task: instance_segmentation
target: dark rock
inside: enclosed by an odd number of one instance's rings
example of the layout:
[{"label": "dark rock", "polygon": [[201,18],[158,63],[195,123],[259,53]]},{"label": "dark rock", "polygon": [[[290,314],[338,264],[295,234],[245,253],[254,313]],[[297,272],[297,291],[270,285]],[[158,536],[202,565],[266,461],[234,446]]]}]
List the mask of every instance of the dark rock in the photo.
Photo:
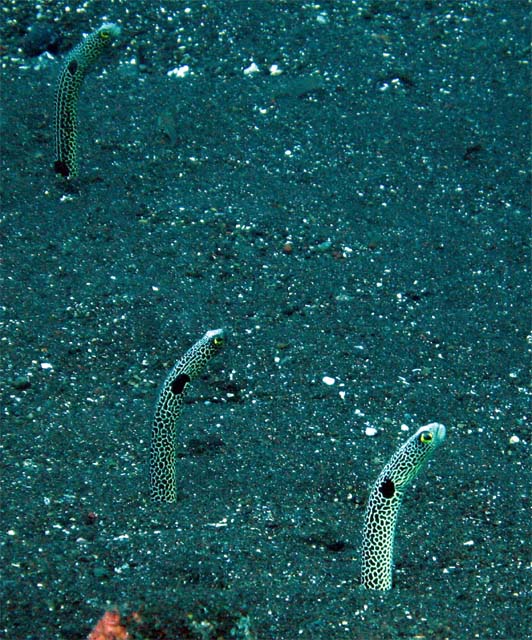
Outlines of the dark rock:
[{"label": "dark rock", "polygon": [[54,54],[58,52],[61,38],[52,26],[45,24],[38,24],[30,27],[23,41],[22,46],[25,55],[29,57],[35,57],[46,51]]}]

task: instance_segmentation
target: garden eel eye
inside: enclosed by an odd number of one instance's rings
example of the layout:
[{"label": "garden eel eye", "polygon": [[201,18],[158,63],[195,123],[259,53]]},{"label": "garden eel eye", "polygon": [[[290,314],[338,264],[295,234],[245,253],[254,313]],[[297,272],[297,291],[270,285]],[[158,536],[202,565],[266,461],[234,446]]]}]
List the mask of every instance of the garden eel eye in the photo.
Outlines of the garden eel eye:
[{"label": "garden eel eye", "polygon": [[224,342],[224,341],[223,337],[219,336],[218,336],[213,339],[213,344],[218,347],[222,346]]},{"label": "garden eel eye", "polygon": [[423,432],[420,436],[420,442],[424,444],[430,443],[433,439],[433,434],[430,432]]}]

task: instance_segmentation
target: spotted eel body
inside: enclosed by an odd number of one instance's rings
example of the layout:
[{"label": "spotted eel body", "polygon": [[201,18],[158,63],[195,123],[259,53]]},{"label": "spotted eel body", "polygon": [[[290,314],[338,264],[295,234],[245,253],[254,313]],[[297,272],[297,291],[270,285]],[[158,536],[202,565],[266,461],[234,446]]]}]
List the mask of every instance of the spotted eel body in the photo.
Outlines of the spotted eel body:
[{"label": "spotted eel body", "polygon": [[150,494],[152,500],[162,502],[176,502],[176,424],[181,413],[185,396],[191,381],[199,375],[209,361],[223,346],[225,339],[225,331],[221,329],[209,331],[187,351],[171,370],[164,382],[157,401],[151,436],[150,459]]},{"label": "spotted eel body", "polygon": [[392,588],[393,550],[396,523],[399,510],[406,488],[418,474],[438,445],[444,441],[446,433],[445,427],[438,423],[431,423],[422,427],[397,450],[380,474],[371,491],[365,514],[362,548],[362,583],[367,589],[386,591]]},{"label": "spotted eel body", "polygon": [[90,68],[105,50],[120,33],[120,28],[112,23],[106,23],[89,35],[67,55],[59,76],[55,96],[55,158],[54,169],[56,173],[68,178],[75,178],[78,174],[77,131],[77,107],[80,90],[83,80]]}]

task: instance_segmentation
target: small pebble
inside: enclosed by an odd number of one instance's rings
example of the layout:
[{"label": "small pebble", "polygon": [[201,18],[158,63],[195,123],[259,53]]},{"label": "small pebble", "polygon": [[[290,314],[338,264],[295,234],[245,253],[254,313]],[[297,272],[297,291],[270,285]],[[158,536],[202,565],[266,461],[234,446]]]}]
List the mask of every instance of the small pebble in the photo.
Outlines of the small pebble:
[{"label": "small pebble", "polygon": [[30,380],[25,376],[20,376],[13,380],[12,385],[15,389],[20,390],[24,390],[30,388],[31,386]]},{"label": "small pebble", "polygon": [[250,75],[258,73],[260,70],[256,63],[252,62],[248,67],[243,70],[244,75]]},{"label": "small pebble", "polygon": [[291,254],[293,250],[293,245],[291,242],[287,241],[283,246],[283,252],[286,254]]}]

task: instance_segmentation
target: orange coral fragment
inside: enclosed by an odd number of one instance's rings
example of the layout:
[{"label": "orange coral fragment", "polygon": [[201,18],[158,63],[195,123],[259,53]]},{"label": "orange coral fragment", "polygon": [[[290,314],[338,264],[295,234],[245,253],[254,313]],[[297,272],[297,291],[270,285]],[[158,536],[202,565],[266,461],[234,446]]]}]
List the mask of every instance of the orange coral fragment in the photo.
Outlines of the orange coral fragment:
[{"label": "orange coral fragment", "polygon": [[125,627],[121,624],[119,611],[106,611],[88,636],[87,640],[128,640],[129,635]]}]

